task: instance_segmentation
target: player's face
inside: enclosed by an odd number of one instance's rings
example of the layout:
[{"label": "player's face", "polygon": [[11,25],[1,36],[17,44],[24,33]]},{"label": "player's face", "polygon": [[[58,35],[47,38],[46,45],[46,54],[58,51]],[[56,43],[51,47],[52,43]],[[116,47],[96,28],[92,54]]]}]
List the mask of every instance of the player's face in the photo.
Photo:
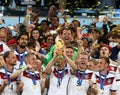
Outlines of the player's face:
[{"label": "player's face", "polygon": [[36,63],[35,63],[37,59],[37,57],[33,54],[34,55],[30,55],[29,62],[28,64],[30,65],[34,68],[36,68]]},{"label": "player's face", "polygon": [[13,66],[16,65],[17,60],[16,55],[12,52],[10,52],[10,53],[7,59],[8,59],[9,64]]},{"label": "player's face", "polygon": [[66,44],[70,42],[71,41],[73,36],[71,32],[71,30],[63,30],[63,32],[61,36],[64,41]]},{"label": "player's face", "polygon": [[59,68],[64,68],[65,64],[65,60],[62,58],[58,58],[54,61],[56,62],[53,64]]},{"label": "player's face", "polygon": [[106,47],[102,47],[100,50],[100,56],[102,56],[109,57],[110,53],[108,48]]},{"label": "player's face", "polygon": [[72,57],[74,54],[74,50],[71,48],[66,48],[65,52],[68,57],[72,59]]},{"label": "player's face", "polygon": [[82,68],[82,69],[86,68],[86,67],[88,63],[88,55],[82,54],[79,55],[78,64],[78,69]]},{"label": "player's face", "polygon": [[98,60],[98,67],[100,72],[105,71],[103,70],[107,69],[107,64],[103,58],[102,58]]},{"label": "player's face", "polygon": [[28,42],[28,36],[26,35],[22,35],[19,41],[18,40],[19,45],[21,48],[25,48],[27,46]]},{"label": "player's face", "polygon": [[95,68],[94,62],[90,61],[89,61],[87,66],[88,66],[89,71],[90,70],[94,70]]}]

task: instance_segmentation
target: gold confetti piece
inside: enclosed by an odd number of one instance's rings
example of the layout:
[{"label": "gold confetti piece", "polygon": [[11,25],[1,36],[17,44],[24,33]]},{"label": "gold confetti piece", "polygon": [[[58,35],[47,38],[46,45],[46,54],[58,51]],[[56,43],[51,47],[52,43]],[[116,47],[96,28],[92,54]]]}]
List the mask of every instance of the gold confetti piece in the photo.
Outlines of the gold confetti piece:
[{"label": "gold confetti piece", "polygon": [[95,18],[95,16],[92,16],[92,18]]},{"label": "gold confetti piece", "polygon": [[79,2],[75,1],[74,4],[78,3]]},{"label": "gold confetti piece", "polygon": [[101,4],[101,2],[97,2],[97,4]]},{"label": "gold confetti piece", "polygon": [[89,10],[92,10],[94,8],[89,8]]},{"label": "gold confetti piece", "polygon": [[7,3],[7,0],[5,0],[5,3]]},{"label": "gold confetti piece", "polygon": [[84,29],[87,27],[85,26],[81,27]]},{"label": "gold confetti piece", "polygon": [[61,29],[59,26],[56,30],[56,31]]},{"label": "gold confetti piece", "polygon": [[111,27],[113,24],[110,24]]},{"label": "gold confetti piece", "polygon": [[94,6],[93,4],[92,8],[96,7]]},{"label": "gold confetti piece", "polygon": [[105,8],[108,8],[108,6],[105,6]]},{"label": "gold confetti piece", "polygon": [[62,2],[63,7],[65,4],[65,2]]},{"label": "gold confetti piece", "polygon": [[120,32],[120,30],[117,30],[117,32]]},{"label": "gold confetti piece", "polygon": [[114,11],[112,10],[109,11],[110,13]]},{"label": "gold confetti piece", "polygon": [[72,3],[68,2],[67,5],[68,3],[68,5]]},{"label": "gold confetti piece", "polygon": [[87,16],[87,18],[90,18],[90,16]]},{"label": "gold confetti piece", "polygon": [[66,23],[68,23],[68,21],[70,20],[66,19]]},{"label": "gold confetti piece", "polygon": [[78,4],[75,5],[78,6]]},{"label": "gold confetti piece", "polygon": [[36,28],[41,29],[41,26],[39,26]]},{"label": "gold confetti piece", "polygon": [[41,35],[39,38],[43,38]]},{"label": "gold confetti piece", "polygon": [[75,18],[76,18],[76,16],[72,16]]},{"label": "gold confetti piece", "polygon": [[68,8],[66,11],[67,12],[69,12]]}]

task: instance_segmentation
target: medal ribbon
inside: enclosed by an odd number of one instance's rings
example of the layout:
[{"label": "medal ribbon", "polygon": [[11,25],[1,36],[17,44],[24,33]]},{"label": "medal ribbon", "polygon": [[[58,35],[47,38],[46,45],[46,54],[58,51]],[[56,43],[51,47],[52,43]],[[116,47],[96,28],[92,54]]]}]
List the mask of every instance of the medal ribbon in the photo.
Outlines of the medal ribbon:
[{"label": "medal ribbon", "polygon": [[104,77],[104,81],[102,81],[102,76],[100,72],[99,71],[100,81],[100,89],[104,89],[104,85],[106,81],[106,79],[108,72],[106,73]]},{"label": "medal ribbon", "polygon": [[83,71],[81,79],[80,77],[80,73],[78,69],[77,71],[78,75],[78,79],[77,83],[78,85],[76,86],[81,86],[82,82],[82,80],[83,80],[85,76],[85,72],[86,70]]},{"label": "medal ribbon", "polygon": [[32,79],[33,84],[36,85],[36,75],[34,71],[34,77],[32,77],[32,75],[28,69],[28,74],[29,74],[31,79]]},{"label": "medal ribbon", "polygon": [[22,66],[24,61],[25,53],[25,51],[21,57],[20,54],[18,54],[20,62],[20,66]]},{"label": "medal ribbon", "polygon": [[[24,51],[22,56],[21,57],[19,52],[18,55],[20,62],[20,66],[22,66],[24,61],[25,53]],[[18,49],[16,48],[17,53],[18,51]]]},{"label": "medal ribbon", "polygon": [[[9,77],[5,66],[3,67],[5,71],[6,78],[8,81],[8,85],[10,85],[11,81],[11,79]],[[12,74],[14,69],[13,67],[12,70],[10,73]]]},{"label": "medal ribbon", "polygon": [[60,73],[61,74],[58,70],[57,74],[58,72],[58,84],[60,85],[62,81],[63,76],[64,78],[65,70],[67,69],[64,68],[62,72],[62,77],[60,77]]}]

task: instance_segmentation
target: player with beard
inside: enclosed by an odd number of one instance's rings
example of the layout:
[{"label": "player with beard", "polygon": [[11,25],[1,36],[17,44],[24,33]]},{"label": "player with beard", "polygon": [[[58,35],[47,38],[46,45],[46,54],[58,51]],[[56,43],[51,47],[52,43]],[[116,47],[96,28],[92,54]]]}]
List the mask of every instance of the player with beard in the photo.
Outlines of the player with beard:
[{"label": "player with beard", "polygon": [[17,65],[15,67],[18,69],[23,67],[21,66],[26,66],[25,61],[24,63],[24,58],[27,53],[26,49],[28,42],[28,37],[29,39],[28,34],[27,32],[24,32],[20,34],[19,35],[17,38],[17,46],[14,52],[16,55],[18,59]]},{"label": "player with beard", "polygon": [[93,71],[91,71],[87,69],[87,65],[89,57],[88,53],[84,52],[81,52],[78,57],[77,62],[76,60],[77,64],[76,62],[77,68],[77,69],[73,74],[72,78],[71,76],[68,92],[69,92],[68,95],[87,95],[87,91],[90,85],[91,86],[92,86],[95,80],[95,77]]},{"label": "player with beard", "polygon": [[17,78],[13,79],[10,78],[10,75],[14,72],[16,71],[14,67],[16,64],[16,60],[17,62],[16,56],[13,51],[8,51],[4,53],[3,57],[5,61],[5,66],[4,67],[0,69],[0,95],[19,95],[21,93],[23,85],[25,85],[21,82],[20,81],[18,85],[17,83]]}]

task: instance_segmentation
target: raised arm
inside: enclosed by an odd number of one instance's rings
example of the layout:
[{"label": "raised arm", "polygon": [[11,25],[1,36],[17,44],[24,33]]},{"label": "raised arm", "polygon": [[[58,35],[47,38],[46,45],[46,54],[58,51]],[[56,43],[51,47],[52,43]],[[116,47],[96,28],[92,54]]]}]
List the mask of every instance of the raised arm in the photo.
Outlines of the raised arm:
[{"label": "raised arm", "polygon": [[84,51],[83,42],[81,39],[82,37],[82,32],[81,34],[82,30],[82,29],[83,28],[79,27],[77,29],[77,37],[78,49],[75,60],[77,60],[80,53],[81,52],[83,52]]},{"label": "raised arm", "polygon": [[66,21],[67,23],[67,17],[64,12],[64,9],[60,6],[58,9],[59,12],[61,13],[65,23]]},{"label": "raised arm", "polygon": [[24,71],[27,69],[29,69],[33,67],[29,65],[27,65],[27,66],[21,69],[16,71],[12,74],[10,76],[11,79],[13,79],[17,77]]},{"label": "raised arm", "polygon": [[30,18],[30,14],[32,13],[32,7],[27,7],[26,14],[23,24],[26,26],[28,25],[28,22]]},{"label": "raised arm", "polygon": [[56,54],[57,50],[54,50],[53,58],[49,61],[44,71],[45,71],[46,74],[50,74],[51,68],[54,63],[55,60],[57,56],[57,52]]}]

